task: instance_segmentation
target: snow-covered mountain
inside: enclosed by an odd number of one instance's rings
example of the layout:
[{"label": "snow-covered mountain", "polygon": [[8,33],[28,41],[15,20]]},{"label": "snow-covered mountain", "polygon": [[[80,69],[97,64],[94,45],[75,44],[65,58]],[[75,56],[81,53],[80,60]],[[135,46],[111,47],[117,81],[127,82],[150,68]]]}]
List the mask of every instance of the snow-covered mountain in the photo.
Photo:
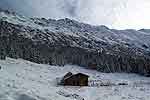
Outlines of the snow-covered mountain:
[{"label": "snow-covered mountain", "polygon": [[[150,34],[150,30],[146,29],[144,29],[138,30],[140,31],[130,29],[126,30],[121,30],[109,29],[108,27],[101,25],[103,26],[94,26],[87,24],[81,23],[74,20],[68,19],[69,18],[56,20],[51,19],[39,18],[30,18],[20,15],[16,15],[18,14],[8,11],[3,11],[3,9],[0,13],[0,17],[1,21],[5,21],[12,24],[19,25],[26,29],[27,30],[22,29],[22,31],[26,31],[30,30],[25,28],[30,28],[31,31],[35,31],[37,34],[28,34],[31,33],[31,32],[24,34],[25,35],[32,39],[34,36],[38,34],[38,28],[43,33],[49,32],[58,33],[62,33],[69,36],[78,37],[82,37],[88,40],[94,40],[97,42],[103,42],[107,44],[113,44],[111,45],[119,44],[127,46],[134,46],[138,47],[142,49],[148,49],[150,46],[150,40],[149,42]],[[78,45],[77,43],[72,46],[76,46]]]},{"label": "snow-covered mountain", "polygon": [[[0,100],[149,100],[150,96],[150,78],[134,74],[116,73],[101,73],[97,71],[85,69],[82,67],[70,65],[67,65],[63,67],[59,66],[54,66],[39,64],[34,63],[21,59],[16,59],[8,58],[5,60],[0,60],[0,64],[1,68],[0,73]],[[56,79],[57,77],[61,77],[65,75],[65,74],[70,71],[74,73],[84,73],[90,76],[89,79],[89,86],[87,87],[71,87],[57,86]],[[108,84],[108,86],[104,86],[90,85],[90,81],[92,81],[93,80],[100,80],[99,82],[104,84]],[[125,83],[129,85],[117,85],[120,83]]]},{"label": "snow-covered mountain", "polygon": [[110,29],[105,26],[94,26],[87,24],[81,23],[74,20],[67,19],[61,19],[57,20],[41,18],[31,18],[24,16],[5,10],[0,10],[0,37],[1,41],[0,45],[1,51],[0,55],[16,58],[21,58],[35,62],[40,63],[52,64],[56,65],[75,64],[83,66],[90,68],[97,69],[104,72],[131,72],[143,74],[150,74],[150,33],[146,29],[138,30],[134,30],[130,29],[126,30],[120,30]]}]

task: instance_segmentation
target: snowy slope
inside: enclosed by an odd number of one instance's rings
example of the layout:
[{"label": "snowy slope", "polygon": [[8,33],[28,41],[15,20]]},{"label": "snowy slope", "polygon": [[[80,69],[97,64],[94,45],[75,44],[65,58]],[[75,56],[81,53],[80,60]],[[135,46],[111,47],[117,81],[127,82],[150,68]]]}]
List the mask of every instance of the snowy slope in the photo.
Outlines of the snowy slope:
[{"label": "snowy slope", "polygon": [[[135,74],[124,74],[115,73],[117,74],[107,73],[101,73],[96,71],[90,70],[85,69],[81,67],[77,67],[72,65],[67,65],[64,67],[58,66],[54,66],[38,64],[27,61],[20,59],[15,59],[7,58],[7,60],[3,61],[0,60],[0,65],[2,68],[0,71],[0,100],[84,100],[97,100],[149,100],[150,96],[150,78],[143,77]],[[109,86],[91,87],[93,86],[85,87],[68,87],[58,86],[57,87],[55,78],[63,76],[63,75],[69,71],[76,73],[81,72],[89,75],[90,76],[90,80],[100,80],[104,82],[108,81],[108,82],[116,84],[120,82],[124,82],[128,83],[128,85],[122,86],[115,85]]]}]

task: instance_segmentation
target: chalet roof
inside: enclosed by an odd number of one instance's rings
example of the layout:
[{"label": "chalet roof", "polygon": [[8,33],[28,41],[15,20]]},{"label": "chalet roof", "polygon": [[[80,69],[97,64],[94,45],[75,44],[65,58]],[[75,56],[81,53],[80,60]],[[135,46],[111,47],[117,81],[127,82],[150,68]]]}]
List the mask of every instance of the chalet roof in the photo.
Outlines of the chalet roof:
[{"label": "chalet roof", "polygon": [[70,72],[68,72],[63,78],[63,80],[65,80],[73,76],[81,75],[83,76],[90,77],[88,75],[81,73],[73,74]]},{"label": "chalet roof", "polygon": [[90,76],[83,73],[78,73],[74,75],[81,75],[89,77]]},{"label": "chalet roof", "polygon": [[66,78],[69,77],[73,75],[73,73],[69,72],[62,78]]}]

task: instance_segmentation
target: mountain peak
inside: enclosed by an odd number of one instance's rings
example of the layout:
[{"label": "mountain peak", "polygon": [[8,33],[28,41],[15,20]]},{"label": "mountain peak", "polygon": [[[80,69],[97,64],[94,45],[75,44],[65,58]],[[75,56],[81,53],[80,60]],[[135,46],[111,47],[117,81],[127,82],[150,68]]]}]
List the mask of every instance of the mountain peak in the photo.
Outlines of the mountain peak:
[{"label": "mountain peak", "polygon": [[146,33],[150,33],[150,29],[140,29],[139,31],[145,32]]}]

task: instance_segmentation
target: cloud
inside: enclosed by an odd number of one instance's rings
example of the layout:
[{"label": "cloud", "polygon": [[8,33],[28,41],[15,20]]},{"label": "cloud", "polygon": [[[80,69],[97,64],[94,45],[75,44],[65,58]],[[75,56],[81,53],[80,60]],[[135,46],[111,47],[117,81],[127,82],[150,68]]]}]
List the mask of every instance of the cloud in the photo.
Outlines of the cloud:
[{"label": "cloud", "polygon": [[124,29],[125,28],[137,28],[135,29],[142,28],[146,28],[150,27],[150,22],[149,17],[150,19],[150,14],[148,13],[150,10],[150,1],[148,0],[1,0],[0,7],[6,8],[8,9],[12,9],[22,14],[30,16],[34,16],[50,18],[55,18],[55,19],[68,17],[80,21],[96,25],[106,25],[112,28]]},{"label": "cloud", "polygon": [[123,9],[119,10],[121,9],[117,9],[120,11],[115,11],[120,13],[116,13],[117,17],[116,15],[116,21],[113,25],[118,28],[136,28],[134,29],[146,28],[150,29],[150,12],[149,14],[150,8],[150,0],[128,0],[126,4]]}]

